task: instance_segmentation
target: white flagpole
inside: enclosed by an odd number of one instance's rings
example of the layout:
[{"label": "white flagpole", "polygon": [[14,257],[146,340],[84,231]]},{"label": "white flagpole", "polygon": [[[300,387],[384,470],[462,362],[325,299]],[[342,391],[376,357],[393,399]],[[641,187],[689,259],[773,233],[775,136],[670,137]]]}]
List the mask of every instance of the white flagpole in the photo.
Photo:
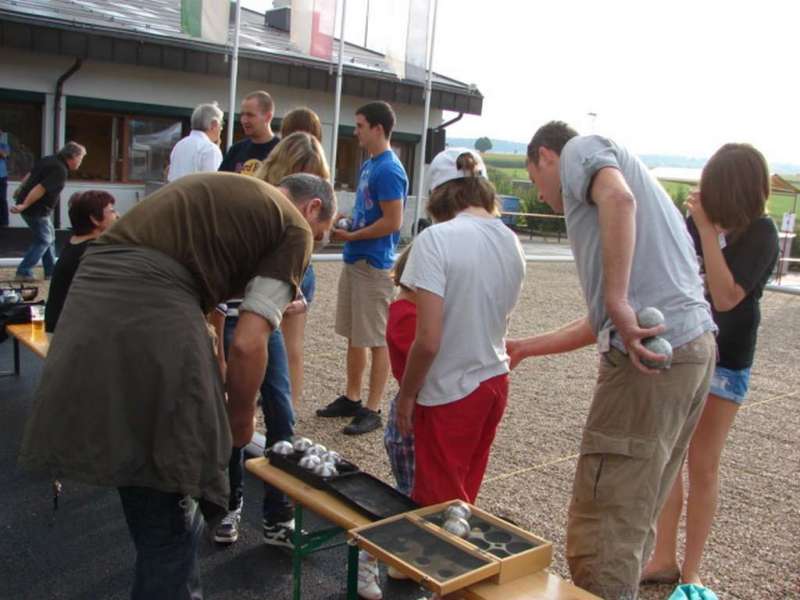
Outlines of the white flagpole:
[{"label": "white flagpole", "polygon": [[235,122],[236,96],[236,92],[238,72],[238,60],[239,40],[241,13],[241,4],[240,0],[236,0],[235,7],[235,24],[234,39],[232,55],[230,80],[229,97],[229,110],[226,141],[226,149],[230,149],[233,142],[233,134]]},{"label": "white flagpole", "polygon": [[[418,190],[415,211],[415,219],[412,225],[412,231],[418,236],[417,228],[422,210],[424,186],[425,155],[427,139],[427,132],[429,121],[429,117],[432,82],[432,67],[437,14],[438,4],[437,0],[430,0],[433,4],[433,23],[428,40],[426,52],[428,56],[428,69],[425,87],[425,102],[423,126],[421,140],[420,163],[420,172],[418,175]],[[430,4],[429,6],[429,20],[430,18]]]},{"label": "white flagpole", "polygon": [[330,169],[331,167],[331,182],[335,187],[336,177],[336,168],[340,113],[343,70],[343,60],[346,8],[347,0],[342,0],[342,9],[337,72],[333,129],[332,147]]}]

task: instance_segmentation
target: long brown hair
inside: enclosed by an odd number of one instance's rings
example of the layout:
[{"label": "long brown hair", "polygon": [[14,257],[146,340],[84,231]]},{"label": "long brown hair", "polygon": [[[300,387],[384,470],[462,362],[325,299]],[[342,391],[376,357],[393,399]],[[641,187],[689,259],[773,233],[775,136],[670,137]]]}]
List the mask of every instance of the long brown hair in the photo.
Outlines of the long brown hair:
[{"label": "long brown hair", "polygon": [[494,215],[499,215],[499,204],[495,189],[492,183],[486,178],[477,176],[476,172],[478,165],[473,155],[465,152],[456,159],[456,168],[471,174],[472,176],[451,180],[435,188],[428,199],[427,211],[436,222],[448,221],[453,218],[460,212],[469,207],[479,207]]},{"label": "long brown hair", "polygon": [[283,139],[292,133],[299,131],[303,131],[308,133],[315,137],[318,141],[322,142],[322,131],[321,122],[318,115],[312,110],[306,107],[299,107],[292,110],[285,115],[281,123],[281,130],[280,134]]},{"label": "long brown hair", "polygon": [[700,184],[701,201],[704,211],[711,221],[736,237],[747,229],[752,222],[763,216],[770,191],[770,179],[767,161],[759,151],[749,144],[731,143],[722,146],[709,160],[702,172]]}]

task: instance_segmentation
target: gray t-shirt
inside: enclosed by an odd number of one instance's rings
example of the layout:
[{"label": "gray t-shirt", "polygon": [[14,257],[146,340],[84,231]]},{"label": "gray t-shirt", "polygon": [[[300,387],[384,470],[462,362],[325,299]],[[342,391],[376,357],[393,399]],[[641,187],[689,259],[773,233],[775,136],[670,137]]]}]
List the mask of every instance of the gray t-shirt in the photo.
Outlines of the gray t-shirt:
[{"label": "gray t-shirt", "polygon": [[567,230],[589,312],[589,319],[601,352],[607,348],[605,342],[610,333],[612,345],[624,351],[621,339],[615,335],[604,305],[602,250],[597,207],[590,198],[591,184],[596,173],[607,166],[621,171],[636,200],[636,237],[629,283],[629,302],[635,311],[647,306],[656,306],[664,315],[667,328],[663,336],[676,348],[715,328],[708,303],[704,298],[703,287],[693,243],[681,215],[668,195],[642,162],[624,148],[603,137],[594,135],[573,138],[565,146],[561,154],[561,179]]}]

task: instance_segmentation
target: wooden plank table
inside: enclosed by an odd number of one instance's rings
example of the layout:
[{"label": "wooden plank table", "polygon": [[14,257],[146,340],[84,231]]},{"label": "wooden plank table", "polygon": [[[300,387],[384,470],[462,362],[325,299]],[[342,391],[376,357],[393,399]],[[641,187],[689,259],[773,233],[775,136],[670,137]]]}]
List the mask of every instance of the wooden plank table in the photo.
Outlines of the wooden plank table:
[{"label": "wooden plank table", "polygon": [[[302,561],[303,557],[318,551],[340,546],[347,542],[325,545],[332,538],[353,528],[368,524],[372,521],[326,492],[316,489],[286,472],[271,466],[265,457],[246,460],[245,467],[257,477],[282,491],[294,501],[295,506],[294,510],[295,528],[293,541],[294,549],[292,553],[293,569],[293,585],[292,596],[293,600],[300,600]],[[347,600],[357,600],[358,548],[355,544],[348,544],[347,581]],[[304,533],[302,528],[304,507],[310,509],[335,525],[335,527],[310,533]]]},{"label": "wooden plank table", "polygon": [[43,328],[34,327],[30,322],[23,324],[6,325],[6,332],[13,338],[13,359],[14,367],[13,372],[7,372],[0,374],[4,376],[20,374],[20,354],[19,349],[21,344],[38,356],[43,359],[47,356],[50,342],[52,335],[45,332]]},{"label": "wooden plank table", "polygon": [[[301,561],[304,556],[322,548],[320,542],[310,551],[303,548],[310,536],[320,535],[327,532],[302,535],[302,507],[310,509],[336,525],[335,532],[327,537],[368,524],[372,521],[325,491],[314,488],[291,475],[270,465],[266,458],[255,458],[246,461],[246,468],[257,477],[279,489],[295,501],[295,550],[293,554],[293,599],[300,600],[300,588]],[[601,600],[600,598],[547,571],[541,571],[501,585],[487,581],[471,585],[457,593],[456,597],[472,600]],[[357,581],[358,549],[357,545],[350,545],[348,551],[348,576],[347,599],[353,600],[357,598]]]}]

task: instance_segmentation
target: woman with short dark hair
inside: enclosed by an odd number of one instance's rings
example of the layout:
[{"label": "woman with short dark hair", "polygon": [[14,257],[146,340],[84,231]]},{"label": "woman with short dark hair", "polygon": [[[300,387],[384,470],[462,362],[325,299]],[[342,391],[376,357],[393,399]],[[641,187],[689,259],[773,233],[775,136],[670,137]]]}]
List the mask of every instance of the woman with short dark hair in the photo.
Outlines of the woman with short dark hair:
[{"label": "woman with short dark hair", "polygon": [[61,251],[54,268],[45,311],[45,328],[48,333],[54,331],[66,298],[68,291],[79,265],[80,260],[89,243],[101,235],[118,217],[114,208],[115,200],[113,196],[105,191],[89,190],[75,193],[69,199],[69,215],[73,231],[73,235]]}]

